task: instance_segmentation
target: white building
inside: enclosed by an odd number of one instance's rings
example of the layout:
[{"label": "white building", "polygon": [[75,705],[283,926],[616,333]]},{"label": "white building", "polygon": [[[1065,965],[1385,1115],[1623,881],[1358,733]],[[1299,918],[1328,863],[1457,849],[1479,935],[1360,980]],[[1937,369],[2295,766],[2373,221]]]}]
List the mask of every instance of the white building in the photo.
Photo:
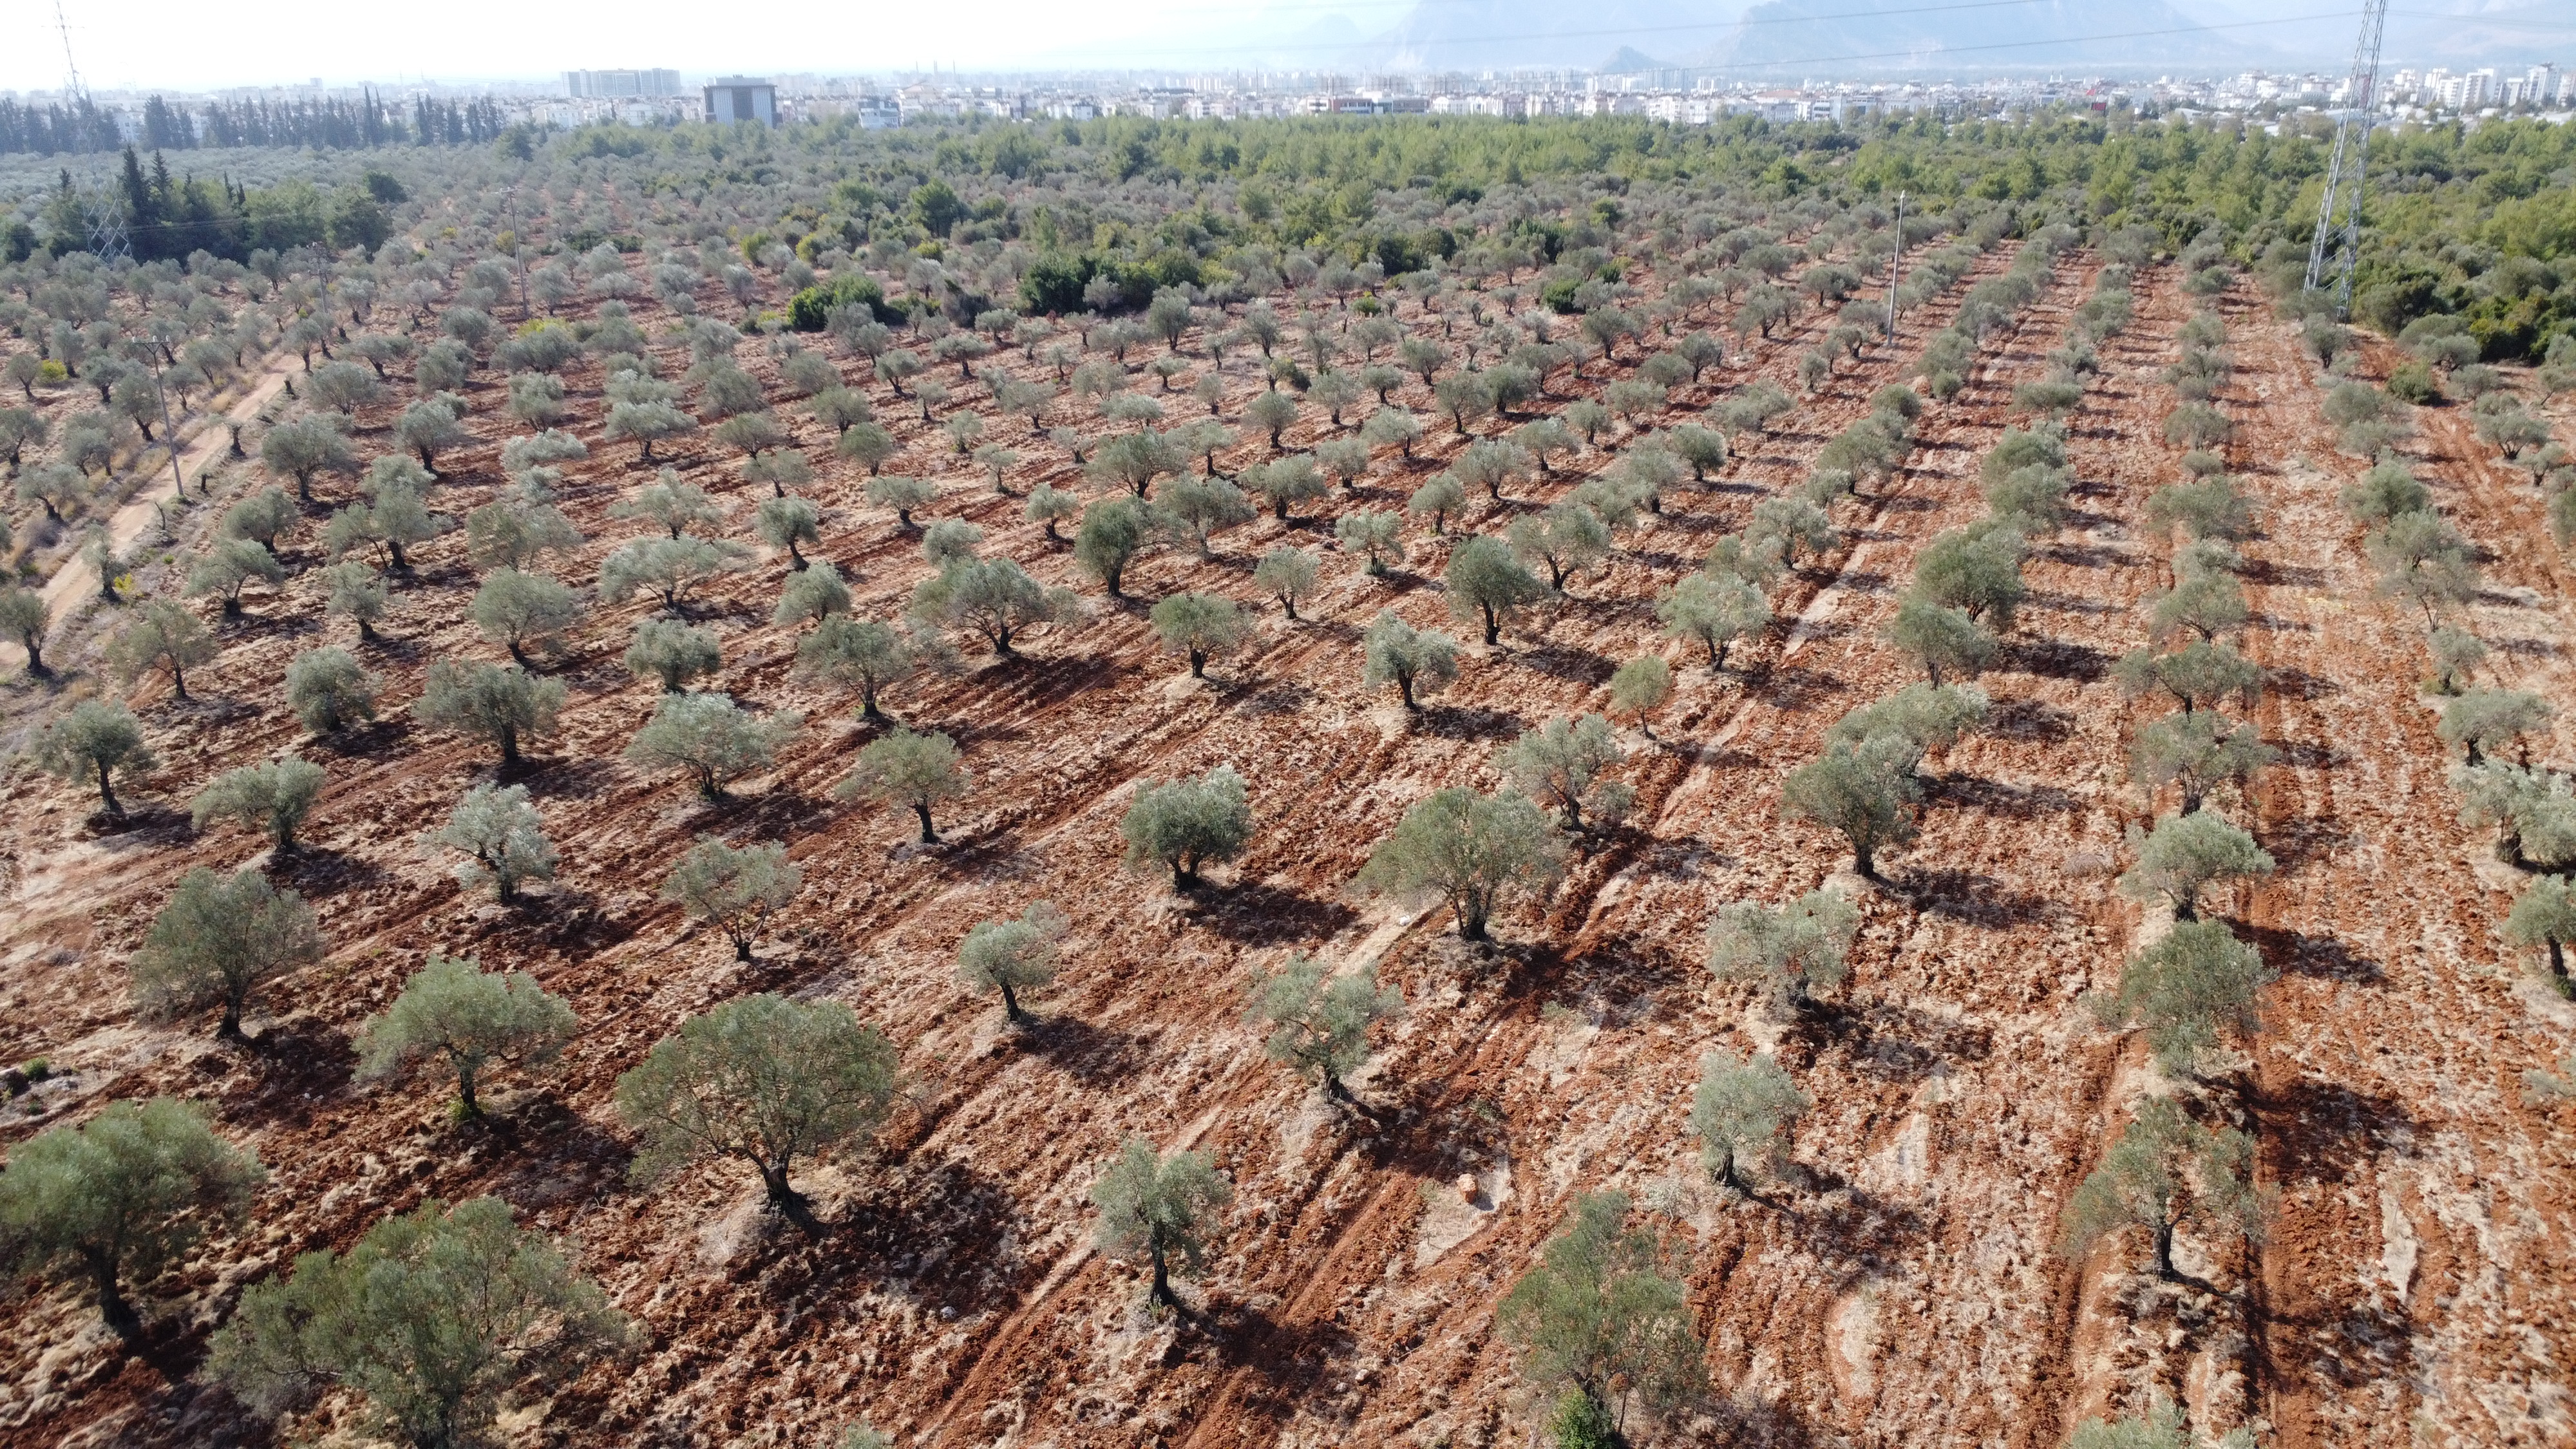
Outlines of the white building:
[{"label": "white building", "polygon": [[672,69],[638,69],[634,70],[584,70],[563,72],[566,95],[575,98],[639,98],[683,95],[678,72]]}]

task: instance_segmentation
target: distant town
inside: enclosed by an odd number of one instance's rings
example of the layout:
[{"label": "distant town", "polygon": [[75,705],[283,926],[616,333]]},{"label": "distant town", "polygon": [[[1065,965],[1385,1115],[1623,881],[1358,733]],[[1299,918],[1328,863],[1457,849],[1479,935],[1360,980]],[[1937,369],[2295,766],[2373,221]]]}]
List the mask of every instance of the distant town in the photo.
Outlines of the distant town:
[{"label": "distant town", "polygon": [[[193,128],[197,145],[223,144],[205,133],[204,104],[354,102],[414,104],[471,97],[498,108],[510,123],[563,131],[596,123],[649,127],[696,121],[788,125],[846,118],[868,129],[977,117],[1011,121],[1082,120],[1115,115],[1178,119],[1228,119],[1328,115],[1634,116],[1676,125],[1704,125],[1743,115],[1775,122],[1841,122],[1876,115],[1930,113],[1953,119],[1999,117],[2052,108],[2120,109],[2141,116],[2244,120],[2277,128],[2285,118],[2350,108],[2349,81],[2338,75],[2249,71],[2225,77],[2006,76],[1980,80],[1745,80],[1672,69],[1613,73],[1573,70],[1355,75],[1300,71],[1121,77],[778,75],[687,77],[675,68],[568,70],[555,82],[503,82],[480,85],[238,87],[195,96],[94,90],[88,100],[126,143],[158,143],[175,123]],[[2373,108],[2389,121],[2534,115],[2564,122],[2576,105],[2576,73],[2545,63],[2520,70],[2392,67]],[[0,97],[32,113],[65,102],[59,94],[35,91]]]}]

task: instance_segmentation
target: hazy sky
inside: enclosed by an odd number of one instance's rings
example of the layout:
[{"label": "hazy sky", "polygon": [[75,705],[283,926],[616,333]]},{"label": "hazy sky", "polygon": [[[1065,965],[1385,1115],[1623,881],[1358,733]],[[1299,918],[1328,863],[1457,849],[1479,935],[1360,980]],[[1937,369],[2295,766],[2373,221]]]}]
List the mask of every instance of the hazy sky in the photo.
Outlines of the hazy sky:
[{"label": "hazy sky", "polygon": [[[971,0],[967,3],[815,3],[811,0],[716,6],[667,0],[565,5],[517,0],[444,0],[422,7],[298,0],[219,5],[190,0],[63,0],[82,77],[94,88],[208,89],[240,84],[471,79],[544,75],[572,68],[671,67],[689,74],[729,71],[891,72],[898,69],[1100,63],[1115,55],[1154,65],[1244,63],[1224,47],[1250,19],[1272,34],[1344,15],[1381,30],[1408,8],[1403,0],[1275,0],[1259,6],[1213,0],[1126,0],[1111,6],[1067,4],[1060,0]],[[0,0],[0,89],[27,90],[60,86],[65,68],[51,0]]]}]

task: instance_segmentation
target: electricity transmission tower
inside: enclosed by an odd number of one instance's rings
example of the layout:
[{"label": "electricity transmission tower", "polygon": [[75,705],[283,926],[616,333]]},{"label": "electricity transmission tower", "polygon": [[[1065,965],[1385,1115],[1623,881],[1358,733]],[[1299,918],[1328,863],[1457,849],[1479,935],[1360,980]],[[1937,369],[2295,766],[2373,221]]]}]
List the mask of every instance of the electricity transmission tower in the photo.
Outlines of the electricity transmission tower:
[{"label": "electricity transmission tower", "polygon": [[[88,249],[103,260],[132,259],[123,208],[108,182],[84,180],[78,193],[88,238]],[[90,113],[86,92],[78,72],[61,0],[55,0],[57,27],[63,42],[67,71],[66,89],[75,115],[84,118]]]},{"label": "electricity transmission tower", "polygon": [[2347,87],[2347,107],[2339,113],[2333,151],[2305,277],[2305,288],[2313,292],[2325,285],[2330,264],[2335,274],[2335,309],[2338,319],[2348,314],[2362,226],[2363,186],[2368,139],[2376,104],[2376,80],[2388,0],[2367,0]]}]

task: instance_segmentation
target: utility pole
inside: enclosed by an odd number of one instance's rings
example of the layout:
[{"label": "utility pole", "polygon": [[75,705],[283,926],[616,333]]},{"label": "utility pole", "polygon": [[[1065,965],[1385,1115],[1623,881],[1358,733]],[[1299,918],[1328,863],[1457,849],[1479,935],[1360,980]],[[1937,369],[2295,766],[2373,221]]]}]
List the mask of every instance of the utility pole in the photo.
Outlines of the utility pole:
[{"label": "utility pole", "polygon": [[1897,292],[1901,277],[1903,246],[1903,216],[1907,194],[1901,190],[1896,201],[1894,234],[1896,246],[1891,258],[1891,274],[1888,286],[1886,336],[1891,347],[1896,338],[1897,304]]},{"label": "utility pole", "polygon": [[[122,206],[105,183],[84,183],[79,193],[88,237],[88,249],[104,261],[132,258]],[[74,61],[67,23],[60,0],[55,0],[57,27],[63,43],[67,72],[66,88],[75,117],[88,113],[86,92]]]},{"label": "utility pole", "polygon": [[2347,107],[2339,113],[2333,150],[2305,277],[2305,289],[2313,292],[2325,287],[2330,264],[2335,274],[2334,312],[2338,320],[2348,314],[2360,239],[2367,146],[2376,103],[2376,78],[2388,0],[2367,0],[2347,87]]}]

